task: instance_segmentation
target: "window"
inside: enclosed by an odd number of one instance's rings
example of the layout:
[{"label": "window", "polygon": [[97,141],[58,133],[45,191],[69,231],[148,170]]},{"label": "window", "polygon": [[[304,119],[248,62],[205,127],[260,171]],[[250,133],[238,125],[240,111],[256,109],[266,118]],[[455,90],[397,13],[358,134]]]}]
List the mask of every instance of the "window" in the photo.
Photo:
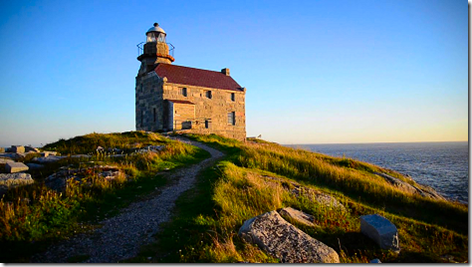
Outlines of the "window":
[{"label": "window", "polygon": [[231,93],[231,100],[234,101],[235,101],[235,93]]},{"label": "window", "polygon": [[205,128],[208,129],[209,128],[209,124],[210,124],[209,120],[205,120]]},{"label": "window", "polygon": [[155,123],[157,119],[156,112],[156,108],[153,108],[153,117],[154,123]]},{"label": "window", "polygon": [[187,97],[187,88],[182,88],[182,90],[181,91],[183,96]]},{"label": "window", "polygon": [[206,91],[206,97],[209,99],[213,98],[212,97],[212,91]]},{"label": "window", "polygon": [[235,112],[232,112],[228,113],[228,124],[233,125],[237,124],[236,123],[235,118]]}]

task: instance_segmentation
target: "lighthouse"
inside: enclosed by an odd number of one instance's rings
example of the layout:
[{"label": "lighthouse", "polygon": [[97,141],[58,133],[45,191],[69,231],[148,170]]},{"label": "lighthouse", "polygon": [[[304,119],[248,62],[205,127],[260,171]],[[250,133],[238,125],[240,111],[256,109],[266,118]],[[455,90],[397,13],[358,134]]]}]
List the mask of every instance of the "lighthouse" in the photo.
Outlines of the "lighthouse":
[{"label": "lighthouse", "polygon": [[172,64],[174,60],[173,53],[174,46],[166,41],[167,33],[155,22],[153,26],[146,33],[146,41],[138,45],[138,59],[141,63],[136,80],[136,130],[163,132],[174,132],[208,134],[217,134],[243,141],[246,139],[245,98],[246,88],[240,86],[231,76],[228,68],[222,68],[220,72],[176,65]]}]

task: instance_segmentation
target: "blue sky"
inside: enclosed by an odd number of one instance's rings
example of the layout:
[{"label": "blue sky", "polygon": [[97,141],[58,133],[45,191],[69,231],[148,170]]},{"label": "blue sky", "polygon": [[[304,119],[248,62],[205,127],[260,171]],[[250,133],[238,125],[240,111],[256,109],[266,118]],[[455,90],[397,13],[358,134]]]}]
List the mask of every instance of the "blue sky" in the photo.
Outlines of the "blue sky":
[{"label": "blue sky", "polygon": [[264,139],[286,144],[440,141],[468,141],[468,8],[466,1],[444,0],[373,0],[367,1],[327,0],[313,1],[132,1],[43,1],[0,1],[0,92],[2,96],[0,107],[0,147],[15,144],[39,145],[92,132],[116,132],[134,130],[135,77],[139,66],[136,44],[145,40],[145,33],[156,21],[168,33],[167,40],[176,47],[174,64],[218,71],[225,67],[230,68],[232,77],[242,86],[247,88],[246,100],[247,136],[261,135]]}]

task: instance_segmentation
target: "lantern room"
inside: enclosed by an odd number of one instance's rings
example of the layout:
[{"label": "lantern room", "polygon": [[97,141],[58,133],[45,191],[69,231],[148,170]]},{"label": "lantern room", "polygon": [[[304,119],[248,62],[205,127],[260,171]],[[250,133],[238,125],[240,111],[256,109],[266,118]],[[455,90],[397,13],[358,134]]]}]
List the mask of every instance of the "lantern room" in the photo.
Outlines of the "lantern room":
[{"label": "lantern room", "polygon": [[160,42],[164,43],[166,42],[165,37],[166,39],[166,34],[164,30],[161,27],[160,28],[158,23],[154,23],[153,26],[155,27],[151,27],[146,33],[147,38],[146,39],[146,43],[155,42]]}]

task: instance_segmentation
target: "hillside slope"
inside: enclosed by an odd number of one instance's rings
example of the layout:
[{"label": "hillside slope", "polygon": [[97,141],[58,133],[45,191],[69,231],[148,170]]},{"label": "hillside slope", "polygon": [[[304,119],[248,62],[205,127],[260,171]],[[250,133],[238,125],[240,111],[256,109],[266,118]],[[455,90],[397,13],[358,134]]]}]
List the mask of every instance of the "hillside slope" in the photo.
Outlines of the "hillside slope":
[{"label": "hillside slope", "polygon": [[[463,262],[468,260],[468,206],[441,199],[433,190],[418,184],[396,172],[366,163],[344,158],[338,158],[290,148],[259,140],[249,140],[245,143],[217,136],[188,135],[193,139],[212,146],[227,153],[227,157],[214,168],[203,172],[197,188],[189,192],[178,201],[177,211],[173,221],[158,235],[159,243],[142,249],[141,257],[132,261],[175,262],[276,262],[278,260],[267,255],[255,246],[245,242],[236,234],[245,220],[269,211],[291,206],[314,216],[315,227],[296,225],[302,230],[336,250],[341,258],[341,262],[367,262],[377,257],[383,262]],[[395,224],[399,231],[401,254],[380,249],[370,240],[360,233],[360,216],[373,213],[381,214]],[[301,194],[291,194],[294,185],[332,196],[345,206],[346,210],[333,209],[322,205]],[[391,179],[397,180],[399,184],[391,183]]]}]

